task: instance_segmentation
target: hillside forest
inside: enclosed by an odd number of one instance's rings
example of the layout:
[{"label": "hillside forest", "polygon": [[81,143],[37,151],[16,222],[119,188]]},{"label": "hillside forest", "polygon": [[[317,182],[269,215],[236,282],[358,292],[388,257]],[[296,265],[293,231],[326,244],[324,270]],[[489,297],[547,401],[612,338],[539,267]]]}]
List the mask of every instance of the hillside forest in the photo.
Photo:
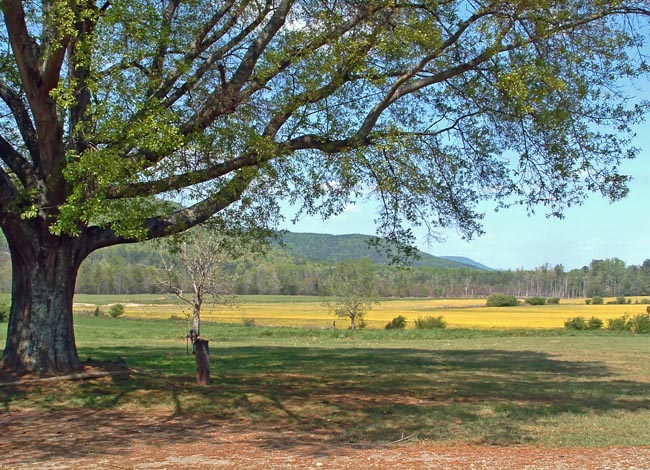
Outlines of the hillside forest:
[{"label": "hillside forest", "polygon": [[[322,295],[322,286],[326,284],[337,262],[347,259],[371,258],[375,270],[378,293],[382,297],[424,297],[457,298],[483,297],[499,292],[522,298],[538,296],[568,298],[603,296],[650,296],[650,259],[646,259],[641,265],[627,265],[618,258],[594,260],[587,266],[577,269],[566,270],[562,265],[546,265],[530,270],[521,269],[494,270],[468,260],[464,263],[423,253],[408,267],[391,265],[383,252],[368,245],[369,237],[361,235],[345,235],[341,236],[289,233],[279,242],[272,243],[263,253],[244,255],[223,263],[222,271],[231,281],[233,294]],[[93,294],[129,294],[165,292],[163,266],[160,246],[148,242],[134,245],[123,245],[107,248],[94,253],[82,264],[76,286],[76,293]],[[11,263],[5,240],[0,238],[0,292],[11,292]]]}]

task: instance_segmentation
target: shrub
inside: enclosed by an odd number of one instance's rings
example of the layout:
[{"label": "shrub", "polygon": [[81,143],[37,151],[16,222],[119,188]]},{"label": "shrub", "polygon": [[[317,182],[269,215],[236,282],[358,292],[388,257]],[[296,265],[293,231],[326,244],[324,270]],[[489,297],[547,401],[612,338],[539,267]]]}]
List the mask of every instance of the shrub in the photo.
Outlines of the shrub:
[{"label": "shrub", "polygon": [[540,297],[530,297],[525,300],[525,303],[532,305],[545,305],[547,301],[546,298]]},{"label": "shrub", "polygon": [[486,307],[496,307],[515,306],[519,303],[516,297],[509,295],[496,293],[489,296],[487,300]]},{"label": "shrub", "polygon": [[555,305],[559,304],[561,299],[558,297],[551,297],[546,300],[546,303],[550,305],[552,304]]},{"label": "shrub", "polygon": [[407,320],[404,316],[400,315],[391,320],[390,322],[386,324],[385,328],[386,330],[395,329],[405,329],[407,321]]},{"label": "shrub", "polygon": [[587,329],[592,330],[602,329],[604,323],[601,319],[594,317],[593,317],[587,321]]},{"label": "shrub", "polygon": [[603,327],[603,322],[600,318],[593,317],[587,321],[584,317],[580,317],[571,318],[566,320],[564,325],[566,329],[581,330],[595,330],[599,329]]},{"label": "shrub", "polygon": [[607,320],[607,329],[615,331],[628,331],[641,334],[646,333],[650,333],[650,312],[645,312],[647,313],[638,314],[633,317],[631,317],[627,314],[617,318]]},{"label": "shrub", "polygon": [[631,325],[631,330],[636,333],[650,333],[650,313],[646,313],[644,314],[640,314],[636,315],[629,320],[629,322]]},{"label": "shrub", "polygon": [[604,300],[602,296],[593,296],[591,300],[591,304],[594,305],[602,305],[604,302]]},{"label": "shrub", "polygon": [[119,317],[123,315],[125,311],[125,309],[124,305],[120,303],[116,303],[116,304],[111,305],[108,312],[110,316],[110,317],[115,318]]},{"label": "shrub", "polygon": [[447,326],[446,322],[442,316],[435,317],[430,316],[422,318],[420,317],[414,321],[415,327],[419,329],[443,329]]},{"label": "shrub", "polygon": [[606,328],[609,330],[621,332],[624,331],[631,331],[631,324],[629,321],[629,315],[624,315],[617,318],[607,320],[607,324]]},{"label": "shrub", "polygon": [[564,324],[565,329],[582,330],[588,330],[588,323],[584,317],[575,317],[566,320]]}]

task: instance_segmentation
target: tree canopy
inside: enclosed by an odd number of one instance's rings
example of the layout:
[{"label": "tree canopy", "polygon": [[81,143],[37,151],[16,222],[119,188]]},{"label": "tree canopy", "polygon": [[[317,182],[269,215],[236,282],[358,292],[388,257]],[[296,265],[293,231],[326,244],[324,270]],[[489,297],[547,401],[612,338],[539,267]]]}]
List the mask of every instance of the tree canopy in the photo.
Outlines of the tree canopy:
[{"label": "tree canopy", "polygon": [[[44,219],[54,233],[74,235],[93,230],[93,246],[155,237],[183,230],[216,214],[228,225],[264,225],[278,215],[277,199],[288,198],[309,213],[334,214],[367,190],[384,202],[377,222],[383,235],[402,235],[402,222],[458,225],[467,236],[479,230],[473,204],[486,195],[504,203],[547,204],[553,214],[583,198],[586,190],[597,190],[614,200],[625,194],[626,177],[617,173],[619,160],[633,155],[628,130],[641,115],[640,107],[628,107],[620,80],[645,71],[637,22],[647,11],[646,1],[397,1],[233,0],[216,3],[173,0],[160,2],[111,0],[97,3],[90,1],[3,2],[4,19],[1,94],[4,113],[0,153],[3,163],[0,210],[11,217]],[[183,210],[162,200],[190,202]]]},{"label": "tree canopy", "polygon": [[[13,298],[32,298],[12,307],[5,364],[18,348],[32,351],[74,343],[69,310],[78,265],[91,252],[101,247],[176,234],[212,218],[224,232],[248,233],[271,226],[281,217],[278,201],[283,198],[300,208],[299,214],[334,215],[358,198],[370,194],[381,202],[376,222],[379,234],[398,241],[411,241],[410,226],[425,223],[430,229],[455,224],[466,237],[481,231],[477,202],[488,197],[500,204],[543,204],[556,216],[594,190],[613,200],[625,196],[628,177],[619,173],[619,161],[635,156],[629,127],[643,117],[644,104],[631,105],[621,84],[646,72],[642,33],[650,7],[646,0],[248,0],[202,1],[48,0],[41,2],[3,0],[0,63],[0,223],[11,249],[14,278]],[[61,315],[65,341],[39,340],[39,345],[27,347],[50,315]],[[44,320],[34,323],[28,311],[36,304]],[[51,291],[66,293],[61,299],[47,301]]]}]

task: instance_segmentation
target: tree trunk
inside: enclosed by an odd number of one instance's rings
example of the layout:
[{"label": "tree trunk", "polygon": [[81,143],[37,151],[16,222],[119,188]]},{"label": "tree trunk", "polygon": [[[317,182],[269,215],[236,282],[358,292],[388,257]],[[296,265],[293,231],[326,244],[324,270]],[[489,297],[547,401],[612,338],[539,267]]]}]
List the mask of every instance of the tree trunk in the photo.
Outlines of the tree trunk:
[{"label": "tree trunk", "polygon": [[194,349],[196,361],[196,383],[200,385],[210,385],[209,354],[209,350],[208,341],[200,338],[194,342]]},{"label": "tree trunk", "polygon": [[18,372],[66,372],[80,368],[79,360],[75,342],[72,311],[74,290],[79,265],[85,256],[78,248],[81,244],[81,238],[61,237],[51,235],[46,227],[26,221],[11,228],[3,227],[11,251],[12,267],[12,302],[6,342],[1,364],[3,368]]},{"label": "tree trunk", "polygon": [[200,319],[201,301],[194,300],[192,303],[193,307],[192,329],[194,334],[195,339],[200,337]]}]

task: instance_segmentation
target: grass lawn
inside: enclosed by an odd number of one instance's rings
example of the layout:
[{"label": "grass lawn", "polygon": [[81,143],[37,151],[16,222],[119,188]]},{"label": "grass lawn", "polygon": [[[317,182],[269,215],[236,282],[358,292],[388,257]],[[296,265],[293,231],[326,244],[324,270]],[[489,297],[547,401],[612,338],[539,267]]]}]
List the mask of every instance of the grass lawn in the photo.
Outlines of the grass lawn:
[{"label": "grass lawn", "polygon": [[[115,319],[77,315],[75,321],[80,358],[109,361],[121,356],[136,373],[130,376],[24,386],[0,387],[0,412],[32,408],[53,410],[153,410],[167,414],[194,417],[216,423],[237,423],[269,429],[286,428],[305,433],[324,432],[343,443],[387,443],[407,436],[431,442],[511,445],[584,446],[650,445],[650,362],[648,358],[649,337],[598,332],[574,334],[562,330],[454,329],[431,331],[360,331],[251,327],[229,324],[204,323],[203,335],[210,340],[213,385],[201,388],[193,384],[194,359],[185,352],[186,321],[176,320]],[[0,339],[4,343],[4,324]]]}]

